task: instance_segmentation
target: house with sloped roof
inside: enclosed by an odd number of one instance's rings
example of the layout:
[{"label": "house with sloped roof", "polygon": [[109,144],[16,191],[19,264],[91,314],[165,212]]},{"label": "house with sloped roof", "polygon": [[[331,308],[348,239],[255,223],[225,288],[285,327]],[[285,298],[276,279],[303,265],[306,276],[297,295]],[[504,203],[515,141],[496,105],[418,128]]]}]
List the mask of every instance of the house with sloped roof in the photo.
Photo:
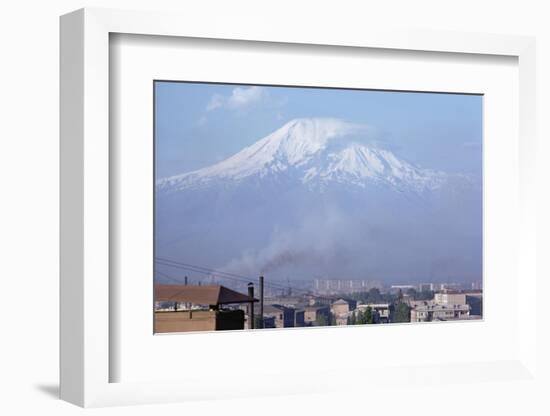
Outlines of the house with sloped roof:
[{"label": "house with sloped roof", "polygon": [[175,285],[157,284],[154,289],[155,303],[173,303],[173,309],[163,310],[155,310],[154,317],[154,333],[227,330],[237,330],[244,329],[245,319],[245,314],[243,310],[230,307],[242,304],[253,304],[259,300],[220,285],[199,286],[189,285]]}]

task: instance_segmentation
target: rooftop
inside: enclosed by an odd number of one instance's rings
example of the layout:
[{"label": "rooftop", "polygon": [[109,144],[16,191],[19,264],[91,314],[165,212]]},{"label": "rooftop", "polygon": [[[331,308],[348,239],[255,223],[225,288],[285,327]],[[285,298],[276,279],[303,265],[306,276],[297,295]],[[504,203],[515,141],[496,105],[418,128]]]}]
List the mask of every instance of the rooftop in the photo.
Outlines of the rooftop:
[{"label": "rooftop", "polygon": [[248,295],[237,292],[220,285],[206,285],[202,286],[188,285],[177,285],[157,284],[155,287],[155,301],[163,301],[186,302],[203,305],[213,305],[239,303],[258,302],[256,298],[250,299]]},{"label": "rooftop", "polygon": [[428,304],[424,305],[417,305],[412,308],[418,311],[442,311],[446,310],[453,311],[466,311],[470,310],[470,306],[466,304],[462,304],[454,305],[450,304],[446,305],[438,304]]},{"label": "rooftop", "polygon": [[269,304],[264,306],[264,314],[277,313],[284,312],[282,311],[289,310],[295,310],[295,308],[282,305],[278,304]]},{"label": "rooftop", "polygon": [[327,305],[321,305],[323,306],[306,306],[304,309],[307,311],[327,310],[327,312],[329,308]]}]

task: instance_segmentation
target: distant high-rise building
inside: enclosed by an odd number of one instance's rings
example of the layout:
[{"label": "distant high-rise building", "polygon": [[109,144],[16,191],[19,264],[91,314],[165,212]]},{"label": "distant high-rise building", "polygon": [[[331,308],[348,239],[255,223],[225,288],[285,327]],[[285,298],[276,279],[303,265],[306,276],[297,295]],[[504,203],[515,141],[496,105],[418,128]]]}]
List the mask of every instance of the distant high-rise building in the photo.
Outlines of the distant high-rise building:
[{"label": "distant high-rise building", "polygon": [[371,280],[361,279],[314,279],[313,286],[316,292],[326,294],[349,293],[354,293],[363,291],[367,291],[372,288],[381,288],[382,286],[380,282]]}]

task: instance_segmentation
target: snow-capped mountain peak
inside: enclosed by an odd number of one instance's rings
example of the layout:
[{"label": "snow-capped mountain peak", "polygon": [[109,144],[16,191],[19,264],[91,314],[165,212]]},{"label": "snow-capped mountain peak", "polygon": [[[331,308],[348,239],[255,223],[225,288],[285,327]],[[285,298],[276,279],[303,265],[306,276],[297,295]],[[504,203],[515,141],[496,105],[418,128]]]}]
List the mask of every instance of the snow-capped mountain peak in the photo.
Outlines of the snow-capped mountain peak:
[{"label": "snow-capped mountain peak", "polygon": [[409,188],[416,191],[435,188],[444,180],[445,174],[420,168],[397,158],[391,151],[368,144],[368,126],[354,124],[332,118],[293,119],[277,130],[228,158],[211,166],[194,171],[159,180],[156,187],[160,190],[180,190],[205,186],[225,180],[239,181],[252,177],[262,178],[284,174],[291,177],[304,184],[325,186],[329,182],[347,183],[364,187],[370,183],[381,183],[400,188]]},{"label": "snow-capped mountain peak", "polygon": [[326,148],[328,144],[331,140],[346,136],[364,129],[363,126],[351,124],[338,119],[322,118],[313,118],[311,119],[296,119],[289,122],[260,142],[264,141],[273,147],[275,157],[286,161],[291,165],[301,164],[314,154]]}]

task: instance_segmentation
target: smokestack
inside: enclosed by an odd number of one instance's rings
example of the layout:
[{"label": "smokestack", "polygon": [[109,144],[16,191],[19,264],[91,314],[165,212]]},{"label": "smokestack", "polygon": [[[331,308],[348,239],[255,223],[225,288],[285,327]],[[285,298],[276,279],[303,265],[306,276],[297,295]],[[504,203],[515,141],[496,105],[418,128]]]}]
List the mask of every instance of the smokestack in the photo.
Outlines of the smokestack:
[{"label": "smokestack", "polygon": [[248,283],[248,295],[250,300],[249,307],[248,315],[249,319],[249,329],[254,329],[254,288],[253,283]]},{"label": "smokestack", "polygon": [[264,276],[260,276],[259,278],[260,302],[260,328],[263,329],[264,327]]}]

